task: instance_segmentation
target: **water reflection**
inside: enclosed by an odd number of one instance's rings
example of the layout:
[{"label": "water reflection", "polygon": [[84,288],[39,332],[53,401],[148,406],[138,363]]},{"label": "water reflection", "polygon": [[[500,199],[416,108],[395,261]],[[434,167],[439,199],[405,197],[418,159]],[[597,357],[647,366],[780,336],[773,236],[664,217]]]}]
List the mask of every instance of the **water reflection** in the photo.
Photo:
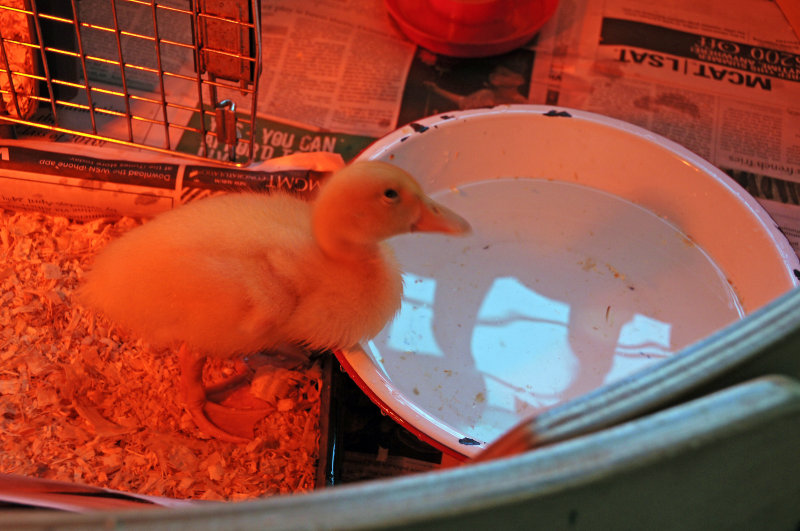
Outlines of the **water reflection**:
[{"label": "water reflection", "polygon": [[[407,273],[405,281],[408,288],[401,312],[388,329],[382,349],[372,342],[371,349],[387,376],[392,377],[403,387],[413,382],[408,394],[430,409],[464,417],[479,418],[488,407],[501,419],[524,416],[628,375],[653,360],[665,357],[670,353],[670,325],[637,313],[619,327],[618,338],[604,350],[595,333],[589,340],[580,333],[570,333],[570,309],[569,304],[542,296],[513,277],[496,277],[480,302],[462,300],[465,306],[479,307],[473,321],[459,319],[460,323],[448,324],[446,316],[434,320],[436,280]],[[574,347],[581,353],[588,352],[587,342],[599,348],[596,352],[613,351],[613,356],[594,355],[583,367]],[[448,335],[446,350],[441,347],[435,333],[436,327],[464,332]],[[415,373],[408,379],[395,378],[411,362]]]},{"label": "water reflection", "polygon": [[406,271],[404,303],[398,317],[369,345],[370,354],[400,392],[437,420],[474,439],[487,442],[517,423],[520,419],[625,376],[672,353],[737,318],[741,314],[730,286],[704,253],[664,221],[630,203],[604,193],[565,183],[531,180],[482,182],[438,200],[469,218],[476,232],[467,239],[436,240],[425,236],[399,239],[393,245]]},{"label": "water reflection", "polygon": [[421,355],[436,356],[440,357],[444,355],[433,333],[433,308],[436,289],[436,279],[422,277],[407,273],[404,277],[404,297],[402,303],[401,317],[394,320],[390,325],[390,332],[387,346],[398,351],[404,351]]}]

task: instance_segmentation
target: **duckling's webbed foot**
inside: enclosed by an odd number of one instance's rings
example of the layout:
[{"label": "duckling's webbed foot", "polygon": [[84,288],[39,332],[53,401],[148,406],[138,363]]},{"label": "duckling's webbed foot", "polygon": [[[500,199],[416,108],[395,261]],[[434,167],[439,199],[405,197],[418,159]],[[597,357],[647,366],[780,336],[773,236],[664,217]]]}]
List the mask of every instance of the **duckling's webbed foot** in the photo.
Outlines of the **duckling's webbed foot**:
[{"label": "duckling's webbed foot", "polygon": [[[206,358],[190,351],[184,344],[180,350],[179,354],[181,373],[181,389],[186,408],[196,425],[205,434],[224,441],[239,443],[249,442],[253,438],[255,424],[270,412],[272,408],[262,407],[240,408],[228,406],[209,401],[207,391],[202,384],[202,372]],[[230,381],[215,388],[230,387]]]}]

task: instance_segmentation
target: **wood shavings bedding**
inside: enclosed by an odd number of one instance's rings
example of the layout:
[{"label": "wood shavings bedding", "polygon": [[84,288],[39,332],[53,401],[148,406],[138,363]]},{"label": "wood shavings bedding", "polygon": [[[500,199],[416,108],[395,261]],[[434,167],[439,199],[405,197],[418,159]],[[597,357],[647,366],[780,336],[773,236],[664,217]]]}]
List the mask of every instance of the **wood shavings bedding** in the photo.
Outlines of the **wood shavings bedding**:
[{"label": "wood shavings bedding", "polygon": [[[177,356],[173,352],[155,350],[116,329],[101,316],[72,303],[72,294],[95,253],[112,239],[137,224],[134,220],[98,221],[80,224],[58,217],[0,210],[0,472],[73,482],[148,495],[186,499],[239,500],[313,489],[318,452],[321,370],[310,362],[301,367],[258,367],[261,396],[273,401],[276,409],[256,426],[256,437],[248,444],[240,445],[204,438],[179,404]],[[212,382],[236,369],[230,361],[218,361],[209,365],[205,379]]]},{"label": "wood shavings bedding", "polygon": [[3,49],[0,55],[0,109],[12,116],[25,119],[30,117],[36,107],[36,101],[38,81],[34,77],[36,73],[36,46],[28,46],[34,43],[34,31],[28,15],[23,12],[31,8],[26,0],[0,0],[0,34],[3,38]]}]

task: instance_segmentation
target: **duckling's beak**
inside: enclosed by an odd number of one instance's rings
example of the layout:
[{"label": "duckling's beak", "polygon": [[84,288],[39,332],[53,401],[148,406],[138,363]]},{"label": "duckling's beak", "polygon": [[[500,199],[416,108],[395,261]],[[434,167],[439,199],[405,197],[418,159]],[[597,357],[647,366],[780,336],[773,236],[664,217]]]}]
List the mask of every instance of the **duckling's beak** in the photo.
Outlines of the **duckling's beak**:
[{"label": "duckling's beak", "polygon": [[416,222],[411,225],[411,232],[423,231],[421,232],[440,232],[457,235],[470,233],[471,229],[470,225],[465,219],[446,207],[425,196],[420,198],[422,207],[420,216]]}]

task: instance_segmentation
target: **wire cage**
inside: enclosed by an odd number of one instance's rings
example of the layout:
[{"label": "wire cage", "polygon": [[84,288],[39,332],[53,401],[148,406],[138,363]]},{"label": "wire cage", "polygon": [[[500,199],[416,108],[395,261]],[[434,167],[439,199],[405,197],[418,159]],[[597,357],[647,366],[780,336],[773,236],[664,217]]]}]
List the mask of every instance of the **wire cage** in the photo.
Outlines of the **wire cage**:
[{"label": "wire cage", "polygon": [[55,138],[70,135],[200,159],[216,158],[233,165],[245,165],[253,160],[254,146],[253,139],[261,65],[260,0],[0,0],[0,130],[0,136],[40,135]]}]

